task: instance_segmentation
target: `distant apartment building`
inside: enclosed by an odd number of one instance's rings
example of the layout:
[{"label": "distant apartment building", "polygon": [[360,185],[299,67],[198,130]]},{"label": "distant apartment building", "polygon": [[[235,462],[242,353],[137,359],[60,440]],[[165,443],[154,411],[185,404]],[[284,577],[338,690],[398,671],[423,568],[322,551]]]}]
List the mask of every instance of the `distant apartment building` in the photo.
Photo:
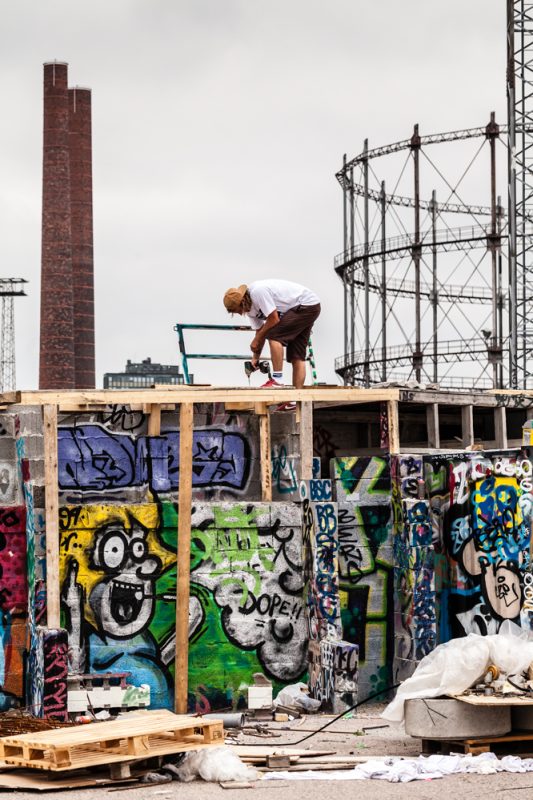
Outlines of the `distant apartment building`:
[{"label": "distant apartment building", "polygon": [[[146,358],[140,363],[134,363],[128,359],[124,372],[112,373],[105,373],[103,380],[103,389],[132,389],[149,388],[156,384],[181,385],[185,383],[184,376],[181,372],[178,365],[164,365],[152,362],[150,358]],[[190,375],[190,382],[194,383],[194,378]]]}]

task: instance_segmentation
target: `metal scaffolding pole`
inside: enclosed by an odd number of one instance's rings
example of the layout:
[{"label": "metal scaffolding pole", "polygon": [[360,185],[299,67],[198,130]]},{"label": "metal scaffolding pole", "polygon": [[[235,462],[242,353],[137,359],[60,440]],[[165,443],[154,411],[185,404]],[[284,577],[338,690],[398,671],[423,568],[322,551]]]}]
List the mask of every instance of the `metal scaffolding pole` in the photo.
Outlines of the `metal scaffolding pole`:
[{"label": "metal scaffolding pole", "polygon": [[[353,278],[353,274],[351,274],[350,293],[350,352],[355,352],[355,288]],[[350,192],[350,250],[352,253],[355,246],[355,214],[353,180],[353,167],[350,171],[350,178],[349,182]]]},{"label": "metal scaffolding pole", "polygon": [[380,202],[381,208],[381,236],[382,258],[381,293],[382,315],[381,341],[382,345],[382,370],[381,379],[384,383],[387,379],[387,362],[386,358],[387,342],[387,293],[386,270],[386,196],[385,181],[381,181],[381,188]]},{"label": "metal scaffolding pole", "polygon": [[507,100],[508,122],[508,183],[509,207],[509,312],[510,344],[509,348],[510,384],[513,388],[526,387],[533,376],[533,331],[530,321],[530,304],[533,293],[533,239],[532,234],[533,204],[533,0],[507,0]]},{"label": "metal scaffolding pole", "polygon": [[[504,382],[503,347],[503,316],[504,302],[502,260],[502,249],[500,245],[498,252],[498,270],[497,277],[498,299],[498,344],[502,355],[499,365],[499,381],[498,386],[504,388]],[[501,243],[502,230],[504,214],[504,210],[502,206],[502,198],[498,195],[497,202],[497,233]]]},{"label": "metal scaffolding pole", "polygon": [[432,308],[433,330],[433,379],[434,383],[438,383],[438,294],[437,271],[437,208],[436,191],[432,190],[431,207],[432,233],[432,293],[431,298]]},{"label": "metal scaffolding pole", "polygon": [[498,232],[497,216],[498,212],[496,190],[496,141],[499,137],[500,129],[495,120],[495,113],[491,112],[490,120],[486,129],[486,135],[490,148],[490,181],[491,215],[490,231],[487,237],[487,246],[491,255],[492,312],[490,342],[487,342],[488,360],[492,367],[493,388],[497,388],[499,383],[498,370],[501,359],[501,353],[498,340],[498,255],[500,244]]},{"label": "metal scaffolding pole", "polygon": [[[348,326],[349,322],[348,317],[348,288],[346,280],[346,270],[344,270],[342,278],[343,282],[344,317],[344,352],[348,353]],[[348,247],[348,199],[346,187],[343,185],[343,245],[344,253],[346,254]],[[346,167],[347,158],[347,154],[344,154],[343,159],[343,166]],[[346,385],[346,380],[343,381]]]},{"label": "metal scaffolding pole", "polygon": [[[364,385],[368,387],[370,384],[369,363],[370,357],[370,300],[369,277],[369,262],[368,258],[369,246],[369,208],[368,185],[368,158],[364,158],[363,163],[364,186],[365,190],[364,201],[364,247],[365,257],[363,262],[364,280],[364,305],[365,339]],[[368,154],[368,139],[364,140],[364,154]]]},{"label": "metal scaffolding pole", "polygon": [[421,377],[422,360],[421,343],[421,301],[420,292],[421,288],[420,273],[421,252],[420,231],[420,185],[419,156],[421,144],[419,133],[419,125],[415,124],[413,133],[410,144],[413,155],[414,169],[414,219],[415,225],[414,236],[414,240],[412,248],[412,256],[414,264],[415,280],[415,348],[413,354],[413,364],[416,380],[420,383]]}]

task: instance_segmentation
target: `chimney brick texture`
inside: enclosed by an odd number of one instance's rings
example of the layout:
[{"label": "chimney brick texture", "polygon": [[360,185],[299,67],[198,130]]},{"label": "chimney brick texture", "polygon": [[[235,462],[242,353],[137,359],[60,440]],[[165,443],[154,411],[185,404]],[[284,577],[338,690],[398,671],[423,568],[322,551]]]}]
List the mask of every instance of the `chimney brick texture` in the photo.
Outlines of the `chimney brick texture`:
[{"label": "chimney brick texture", "polygon": [[43,184],[41,278],[40,357],[39,389],[75,389],[72,270],[69,140],[68,66],[61,63],[49,63],[44,66]]},{"label": "chimney brick texture", "polygon": [[68,90],[69,102],[70,201],[71,213],[72,270],[75,388],[81,389],[95,388],[95,346],[94,299],[93,232],[92,191],[92,143],[91,120],[91,93],[89,89],[72,88]]}]

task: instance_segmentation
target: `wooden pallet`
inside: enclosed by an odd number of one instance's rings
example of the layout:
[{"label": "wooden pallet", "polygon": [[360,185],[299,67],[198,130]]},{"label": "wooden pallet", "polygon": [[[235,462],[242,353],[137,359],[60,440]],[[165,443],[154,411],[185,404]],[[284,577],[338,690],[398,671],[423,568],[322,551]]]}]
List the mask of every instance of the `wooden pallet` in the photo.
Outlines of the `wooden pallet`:
[{"label": "wooden pallet", "polygon": [[444,740],[432,739],[422,739],[422,753],[427,754],[439,753],[446,754],[454,752],[476,755],[486,752],[492,752],[502,755],[514,754],[521,755],[533,755],[533,732],[523,731],[516,731],[499,737],[480,737],[465,739],[448,739]]},{"label": "wooden pallet", "polygon": [[177,753],[209,746],[219,746],[224,744],[223,722],[216,720],[205,720],[189,716],[172,714],[167,711],[148,711],[141,715],[135,715],[112,721],[6,737],[0,738],[0,758],[7,763],[35,769],[61,771],[149,758],[156,756]]}]

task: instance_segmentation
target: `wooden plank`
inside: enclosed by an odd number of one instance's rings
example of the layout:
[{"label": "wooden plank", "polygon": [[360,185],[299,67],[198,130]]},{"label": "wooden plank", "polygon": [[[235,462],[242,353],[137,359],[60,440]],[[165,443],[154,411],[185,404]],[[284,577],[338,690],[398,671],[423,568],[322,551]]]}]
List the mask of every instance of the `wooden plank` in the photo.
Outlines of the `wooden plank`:
[{"label": "wooden plank", "polygon": [[400,390],[395,388],[375,389],[365,389],[350,387],[305,387],[301,389],[290,387],[267,388],[229,387],[171,386],[167,389],[108,390],[62,391],[49,390],[20,392],[19,405],[56,405],[60,407],[64,404],[81,406],[85,404],[120,405],[195,402],[266,402],[275,406],[281,402],[318,401],[337,401],[348,404],[399,400]]},{"label": "wooden plank", "polygon": [[[325,757],[335,755],[336,750],[312,750],[300,748],[292,746],[277,746],[259,745],[255,746],[254,745],[228,745],[232,752],[244,760],[251,759],[264,759],[268,756],[277,754],[295,756],[304,756],[308,758],[314,758]],[[299,729],[293,729],[294,732]]]},{"label": "wooden plank", "polygon": [[474,444],[474,435],[473,412],[473,405],[469,404],[461,407],[461,418],[462,440],[463,448],[467,448]]},{"label": "wooden plank", "polygon": [[389,451],[393,454],[398,454],[400,451],[400,434],[399,427],[398,404],[397,400],[388,400],[387,404],[389,443]]},{"label": "wooden plank", "polygon": [[193,416],[193,404],[185,401],[180,407],[180,426],[178,528],[176,610],[175,694],[175,709],[177,713],[187,713],[188,680],[188,644],[189,622],[190,578],[192,478]]},{"label": "wooden plank", "polygon": [[270,418],[268,412],[259,416],[260,456],[261,482],[261,498],[263,502],[272,502],[272,475]]},{"label": "wooden plank", "polygon": [[9,391],[0,394],[0,404],[5,405],[17,404],[20,403],[21,397],[21,391]]},{"label": "wooden plank", "polygon": [[22,790],[26,789],[39,792],[51,792],[61,789],[70,789],[99,786],[120,783],[122,788],[138,781],[138,776],[126,781],[117,781],[103,771],[94,775],[94,771],[89,775],[82,774],[78,775],[74,773],[64,776],[47,773],[43,775],[37,774],[33,771],[17,767],[12,772],[0,774],[0,789]]},{"label": "wooden plank", "polygon": [[44,459],[45,511],[46,541],[46,598],[47,624],[50,629],[60,628],[60,592],[59,569],[59,551],[60,547],[59,536],[58,491],[58,462],[57,405],[44,405],[43,410]]},{"label": "wooden plank", "polygon": [[436,449],[440,448],[440,436],[439,413],[439,406],[436,402],[426,405],[427,437],[428,435],[428,447]]},{"label": "wooden plank", "polygon": [[300,424],[299,422],[300,436],[301,470],[301,476],[304,481],[312,478],[313,450],[313,404],[310,402],[301,402],[300,407]]},{"label": "wooden plank", "polygon": [[506,695],[502,696],[468,695],[448,695],[452,698],[471,705],[482,706],[511,706],[515,707],[520,706],[533,706],[533,698]]},{"label": "wooden plank", "polygon": [[506,411],[506,407],[498,407],[494,409],[494,417],[495,435],[496,447],[499,449],[506,449],[508,445],[507,434]]},{"label": "wooden plank", "polygon": [[155,404],[150,404],[149,410],[148,425],[148,436],[160,436],[161,428],[161,405]]}]

